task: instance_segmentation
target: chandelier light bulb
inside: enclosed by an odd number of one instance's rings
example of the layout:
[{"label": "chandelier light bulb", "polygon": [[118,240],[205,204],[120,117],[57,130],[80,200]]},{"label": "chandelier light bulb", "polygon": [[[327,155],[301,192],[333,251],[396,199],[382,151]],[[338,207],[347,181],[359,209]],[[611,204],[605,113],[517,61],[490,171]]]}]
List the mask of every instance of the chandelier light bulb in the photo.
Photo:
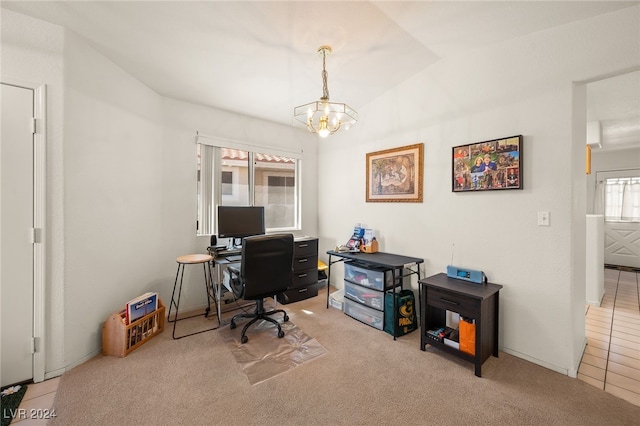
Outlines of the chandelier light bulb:
[{"label": "chandelier light bulb", "polygon": [[328,118],[325,114],[325,116],[320,117],[318,130],[317,132],[319,136],[324,138],[326,137],[331,133],[328,127]]}]

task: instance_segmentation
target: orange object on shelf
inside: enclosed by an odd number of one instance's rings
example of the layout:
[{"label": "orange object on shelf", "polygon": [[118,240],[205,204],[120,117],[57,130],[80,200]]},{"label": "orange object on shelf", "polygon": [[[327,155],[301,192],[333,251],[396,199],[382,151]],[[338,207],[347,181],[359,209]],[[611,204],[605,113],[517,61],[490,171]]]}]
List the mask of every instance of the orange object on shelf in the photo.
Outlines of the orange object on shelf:
[{"label": "orange object on shelf", "polygon": [[475,322],[470,322],[465,319],[461,317],[459,323],[459,350],[473,356],[475,355],[475,343],[476,327]]}]

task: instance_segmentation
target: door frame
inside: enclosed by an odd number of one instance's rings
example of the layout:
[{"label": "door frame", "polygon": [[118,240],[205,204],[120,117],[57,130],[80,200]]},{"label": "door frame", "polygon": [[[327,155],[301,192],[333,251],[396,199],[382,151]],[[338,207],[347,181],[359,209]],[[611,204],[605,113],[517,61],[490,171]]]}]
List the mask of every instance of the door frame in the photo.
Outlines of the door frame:
[{"label": "door frame", "polygon": [[46,128],[47,124],[46,117],[46,85],[24,81],[8,77],[0,76],[0,83],[32,90],[33,94],[33,114],[34,118],[33,139],[33,181],[34,185],[33,192],[33,226],[32,230],[33,254],[33,346],[33,381],[37,383],[45,380],[46,331],[45,324],[46,243]]}]

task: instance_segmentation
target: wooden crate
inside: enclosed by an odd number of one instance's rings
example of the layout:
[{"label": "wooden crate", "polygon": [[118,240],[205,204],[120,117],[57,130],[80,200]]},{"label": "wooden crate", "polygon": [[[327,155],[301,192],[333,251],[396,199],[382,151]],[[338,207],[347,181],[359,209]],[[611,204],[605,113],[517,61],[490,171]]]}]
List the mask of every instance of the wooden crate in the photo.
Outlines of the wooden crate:
[{"label": "wooden crate", "polygon": [[147,342],[152,338],[163,331],[165,319],[165,307],[161,299],[158,298],[158,309],[151,313],[128,325],[123,312],[112,314],[103,325],[102,334],[102,351],[103,355],[107,355],[123,357]]}]

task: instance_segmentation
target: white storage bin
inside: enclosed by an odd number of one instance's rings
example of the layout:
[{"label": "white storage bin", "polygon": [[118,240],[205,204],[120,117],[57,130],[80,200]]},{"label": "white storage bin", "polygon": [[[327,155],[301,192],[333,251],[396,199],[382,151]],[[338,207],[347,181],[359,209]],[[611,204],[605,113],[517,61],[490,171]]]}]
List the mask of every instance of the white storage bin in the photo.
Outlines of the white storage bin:
[{"label": "white storage bin", "polygon": [[345,297],[344,302],[344,312],[351,317],[375,328],[383,331],[384,323],[384,311],[378,311],[360,304]]},{"label": "white storage bin", "polygon": [[344,289],[341,289],[330,294],[329,301],[330,306],[331,306],[342,311],[343,311],[344,293]]},{"label": "white storage bin", "polygon": [[[383,268],[363,265],[354,262],[352,263],[345,263],[344,268],[344,279],[357,284],[375,289],[380,291],[388,289],[392,287],[393,276],[391,270],[387,270]],[[385,274],[386,276],[386,286],[385,283]]]},{"label": "white storage bin", "polygon": [[384,292],[374,290],[357,285],[345,280],[344,283],[345,297],[378,310],[384,310]]}]

